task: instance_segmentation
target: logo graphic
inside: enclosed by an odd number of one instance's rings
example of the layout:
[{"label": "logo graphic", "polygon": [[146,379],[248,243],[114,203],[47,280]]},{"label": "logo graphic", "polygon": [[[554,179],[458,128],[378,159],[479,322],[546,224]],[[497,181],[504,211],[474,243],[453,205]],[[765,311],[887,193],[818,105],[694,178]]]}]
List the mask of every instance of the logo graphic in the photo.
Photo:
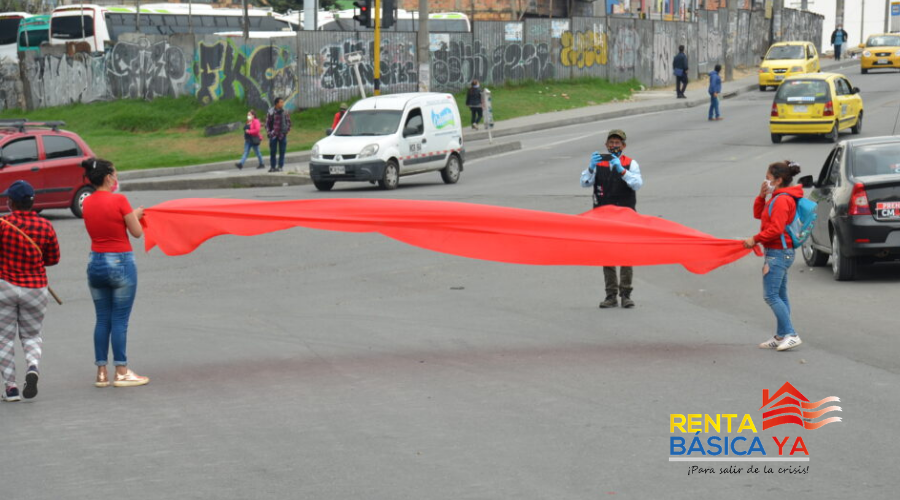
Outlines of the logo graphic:
[{"label": "logo graphic", "polygon": [[827,403],[832,402],[840,402],[839,397],[831,396],[812,403],[799,391],[788,382],[785,382],[777,392],[770,398],[768,389],[763,389],[761,410],[768,407],[767,411],[763,412],[763,430],[780,425],[789,424],[797,424],[806,429],[813,430],[834,422],[842,422],[841,417],[830,417],[816,422],[812,421],[832,411],[842,411],[840,406],[830,406],[820,409],[816,409]]},{"label": "logo graphic", "polygon": [[431,114],[431,118],[434,125],[438,130],[451,126],[455,125],[455,121],[454,116],[452,111],[448,106],[438,113],[432,110]]}]

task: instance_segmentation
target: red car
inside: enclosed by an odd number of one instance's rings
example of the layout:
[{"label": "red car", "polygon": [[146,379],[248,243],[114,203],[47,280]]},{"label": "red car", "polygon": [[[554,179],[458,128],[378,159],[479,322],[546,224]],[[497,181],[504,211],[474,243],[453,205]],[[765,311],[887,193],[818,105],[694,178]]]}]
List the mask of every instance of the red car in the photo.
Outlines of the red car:
[{"label": "red car", "polygon": [[[95,190],[85,177],[80,165],[82,161],[94,155],[90,148],[77,134],[60,129],[64,122],[34,123],[21,119],[17,120],[0,120],[0,194],[16,180],[25,180],[33,186],[36,192],[34,210],[69,208],[76,217],[82,217],[82,201]],[[7,207],[5,197],[0,196],[0,211],[6,211]]]}]

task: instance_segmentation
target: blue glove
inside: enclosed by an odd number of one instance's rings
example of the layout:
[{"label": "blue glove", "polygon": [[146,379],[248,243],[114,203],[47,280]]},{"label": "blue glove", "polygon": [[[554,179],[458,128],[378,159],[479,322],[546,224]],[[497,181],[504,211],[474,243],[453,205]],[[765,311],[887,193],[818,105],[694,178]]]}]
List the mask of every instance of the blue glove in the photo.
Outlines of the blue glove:
[{"label": "blue glove", "polygon": [[589,166],[589,170],[593,171],[596,167],[597,163],[601,162],[602,161],[602,157],[599,153],[595,151],[592,155],[591,157],[591,161]]},{"label": "blue glove", "polygon": [[616,173],[621,174],[624,172],[624,168],[621,163],[620,159],[618,157],[614,156],[609,162],[610,166],[611,167],[615,169]]}]

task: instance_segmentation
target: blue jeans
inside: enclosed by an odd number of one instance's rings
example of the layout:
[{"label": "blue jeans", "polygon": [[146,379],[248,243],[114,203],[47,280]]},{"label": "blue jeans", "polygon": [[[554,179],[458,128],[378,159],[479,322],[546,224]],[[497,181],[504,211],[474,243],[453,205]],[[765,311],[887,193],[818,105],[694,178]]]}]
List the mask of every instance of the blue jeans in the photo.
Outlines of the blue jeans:
[{"label": "blue jeans", "polygon": [[264,162],[259,147],[259,145],[255,145],[248,141],[245,141],[245,146],[243,155],[239,163],[243,166],[251,150],[255,151],[260,166],[264,166]]},{"label": "blue jeans", "polygon": [[842,48],[842,44],[837,44],[835,45],[834,46],[834,50],[835,60],[840,60]]},{"label": "blue jeans", "polygon": [[[270,167],[273,168],[283,168],[286,150],[287,138],[283,137],[284,138],[270,138],[269,142],[270,150]],[[280,148],[280,153],[278,157],[278,162],[276,165],[276,151]]]},{"label": "blue jeans", "polygon": [[87,269],[88,282],[96,313],[96,322],[94,334],[95,357],[97,366],[107,366],[110,341],[112,345],[115,366],[127,366],[126,345],[128,324],[137,289],[137,270],[132,252],[116,253],[99,253],[91,252]]},{"label": "blue jeans", "polygon": [[709,115],[708,114],[709,119],[716,117],[717,119],[720,115],[719,110],[719,101],[716,96],[710,95],[711,102],[710,100]]},{"label": "blue jeans", "polygon": [[792,324],[790,314],[790,305],[788,295],[788,271],[795,259],[795,251],[791,249],[765,249],[765,261],[769,271],[763,277],[764,299],[771,308],[777,320],[776,336],[781,337],[793,335],[797,335]]}]

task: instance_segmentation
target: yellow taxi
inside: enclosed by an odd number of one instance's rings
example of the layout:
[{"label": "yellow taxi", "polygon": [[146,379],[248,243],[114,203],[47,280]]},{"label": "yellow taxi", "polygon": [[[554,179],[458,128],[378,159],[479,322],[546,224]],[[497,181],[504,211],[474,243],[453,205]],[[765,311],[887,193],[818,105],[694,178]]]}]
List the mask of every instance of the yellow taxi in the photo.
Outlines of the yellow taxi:
[{"label": "yellow taxi", "polygon": [[779,87],[775,95],[770,114],[770,129],[772,143],[780,143],[784,135],[824,135],[833,142],[838,142],[840,130],[850,128],[853,134],[859,134],[862,128],[863,118],[863,102],[858,88],[852,86],[844,75],[835,73],[818,73],[791,76],[785,79]]},{"label": "yellow taxi", "polygon": [[871,34],[865,44],[858,45],[862,50],[860,61],[861,63],[861,72],[864,74],[868,73],[869,69],[892,68],[900,69],[900,33]]},{"label": "yellow taxi", "polygon": [[808,42],[797,41],[793,42],[780,42],[772,45],[764,57],[759,69],[759,91],[765,91],[770,86],[778,87],[784,79],[792,75],[807,73],[815,73],[821,70],[819,56],[814,44]]}]

